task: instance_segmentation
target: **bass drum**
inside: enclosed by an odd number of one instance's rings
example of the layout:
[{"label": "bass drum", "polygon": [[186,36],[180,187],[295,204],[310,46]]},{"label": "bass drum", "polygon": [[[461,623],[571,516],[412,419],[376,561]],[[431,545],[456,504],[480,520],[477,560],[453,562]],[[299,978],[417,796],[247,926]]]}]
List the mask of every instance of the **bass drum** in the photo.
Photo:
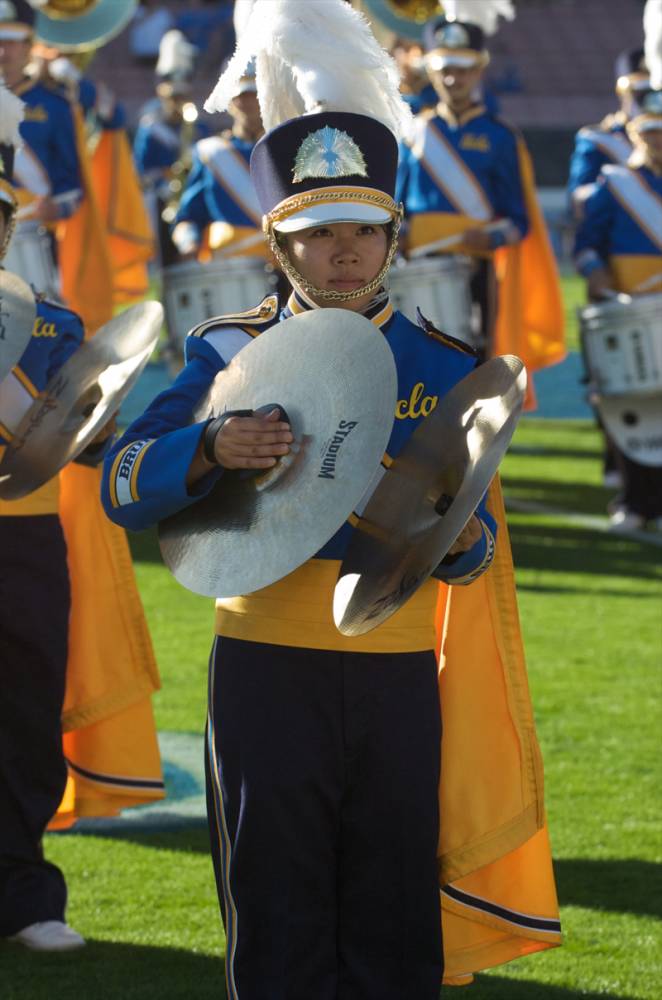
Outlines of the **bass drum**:
[{"label": "bass drum", "polygon": [[581,344],[589,385],[589,398],[597,409],[606,430],[619,450],[633,461],[645,466],[662,467],[662,293],[630,298],[626,296],[587,306],[579,311]]},{"label": "bass drum", "polygon": [[446,255],[412,261],[399,260],[390,269],[388,282],[393,305],[413,322],[417,322],[416,315],[418,307],[422,314],[444,332],[474,347],[478,346],[471,322],[472,312],[470,285],[473,264],[468,257],[456,255]]},{"label": "bass drum", "polygon": [[203,264],[188,260],[163,269],[163,301],[170,338],[182,348],[188,332],[199,323],[216,316],[238,313],[253,308],[267,295],[275,290],[275,276],[267,271],[263,260],[256,258],[230,258]]},{"label": "bass drum", "polygon": [[36,221],[25,220],[17,223],[3,263],[6,269],[18,275],[33,288],[35,292],[45,294],[47,298],[59,301],[61,297],[60,279],[53,252],[52,238],[48,231]]},{"label": "bass drum", "polygon": [[647,395],[659,393],[662,389],[662,294],[622,297],[591,305],[579,310],[580,332],[583,355],[592,391],[600,395]]}]

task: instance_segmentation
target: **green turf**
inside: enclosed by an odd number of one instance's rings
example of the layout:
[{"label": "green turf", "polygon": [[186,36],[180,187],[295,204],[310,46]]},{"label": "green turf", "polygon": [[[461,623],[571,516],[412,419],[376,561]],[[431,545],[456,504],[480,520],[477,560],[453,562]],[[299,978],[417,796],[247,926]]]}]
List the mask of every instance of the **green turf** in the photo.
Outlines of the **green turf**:
[{"label": "green turf", "polygon": [[561,283],[564,305],[566,328],[566,345],[568,350],[579,350],[579,335],[577,317],[577,308],[586,304],[585,283],[584,279],[573,273],[563,274],[561,278]]},{"label": "green turf", "polygon": [[[661,721],[659,671],[662,652],[660,548],[588,530],[550,515],[511,513],[510,520],[531,684],[546,767],[547,800],[566,946],[483,974],[464,994],[469,1000],[571,1000],[581,997],[621,1000],[658,1000],[662,994],[660,785],[659,740]],[[220,999],[224,996],[221,933],[204,828],[144,834],[124,830],[119,836],[48,835],[45,850],[66,872],[70,888],[70,920],[90,941],[86,951],[67,957],[38,957],[0,944],[0,1000]],[[201,732],[204,720],[206,663],[212,628],[212,602],[184,592],[161,566],[153,534],[133,537],[138,577],[163,675],[163,689],[156,697],[156,715],[161,729]],[[588,422],[523,420],[503,470],[507,497],[544,503],[571,512],[603,514],[609,494],[600,485],[599,439]]]}]

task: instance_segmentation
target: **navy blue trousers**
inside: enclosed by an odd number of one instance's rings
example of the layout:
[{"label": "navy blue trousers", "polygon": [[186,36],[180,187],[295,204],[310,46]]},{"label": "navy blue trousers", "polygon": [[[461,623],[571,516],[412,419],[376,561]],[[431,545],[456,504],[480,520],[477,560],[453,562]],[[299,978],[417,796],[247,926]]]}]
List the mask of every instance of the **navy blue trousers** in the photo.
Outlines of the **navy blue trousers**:
[{"label": "navy blue trousers", "polygon": [[350,654],[217,639],[211,658],[207,745],[208,807],[213,858],[227,942],[226,977],[229,1000],[438,1000],[443,969],[440,904],[436,859],[439,827],[438,795],[441,725],[434,653],[386,654]]},{"label": "navy blue trousers", "polygon": [[40,841],[47,825],[57,809],[65,787],[67,772],[62,750],[61,717],[65,686],[70,596],[65,543],[57,515],[29,517],[0,517],[0,936],[8,936],[37,921],[65,918],[66,886],[62,872],[44,859]]}]

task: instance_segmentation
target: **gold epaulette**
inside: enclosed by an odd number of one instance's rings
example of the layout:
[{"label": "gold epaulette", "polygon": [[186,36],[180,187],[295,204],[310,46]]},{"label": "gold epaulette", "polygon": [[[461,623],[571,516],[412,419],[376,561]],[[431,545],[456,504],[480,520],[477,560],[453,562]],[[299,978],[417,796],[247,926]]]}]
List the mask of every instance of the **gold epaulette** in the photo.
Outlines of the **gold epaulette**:
[{"label": "gold epaulette", "polygon": [[431,321],[429,320],[418,310],[419,325],[424,331],[428,335],[445,346],[462,352],[471,356],[478,357],[477,353],[471,346],[460,340],[437,329]]},{"label": "gold epaulette", "polygon": [[206,320],[195,327],[189,332],[188,337],[203,337],[208,330],[220,326],[233,326],[241,328],[252,336],[256,336],[259,331],[253,328],[272,322],[277,316],[279,311],[279,296],[274,293],[265,297],[257,306],[245,311],[232,314],[226,314]]},{"label": "gold epaulette", "polygon": [[599,124],[593,127],[598,128],[604,131],[610,131],[615,128],[620,127],[624,127],[627,123],[627,116],[621,111],[617,111],[606,115]]}]

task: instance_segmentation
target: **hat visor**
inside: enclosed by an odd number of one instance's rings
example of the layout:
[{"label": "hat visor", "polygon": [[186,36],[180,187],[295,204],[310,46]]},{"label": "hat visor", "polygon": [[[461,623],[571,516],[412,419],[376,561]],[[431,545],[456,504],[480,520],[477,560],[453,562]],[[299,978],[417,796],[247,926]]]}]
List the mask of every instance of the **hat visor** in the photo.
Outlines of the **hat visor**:
[{"label": "hat visor", "polygon": [[618,448],[630,459],[642,465],[657,467],[662,466],[662,417],[659,396],[603,396],[596,399],[597,408],[607,430]]},{"label": "hat visor", "polygon": [[369,204],[350,201],[338,201],[309,206],[281,221],[274,223],[274,229],[284,233],[295,232],[328,224],[341,223],[372,224],[379,225],[393,221],[393,213],[381,207]]},{"label": "hat visor", "polygon": [[13,41],[26,40],[32,38],[33,30],[31,26],[22,22],[8,22],[0,25],[0,40],[7,41]]},{"label": "hat visor", "polygon": [[652,131],[658,131],[662,130],[662,115],[642,114],[633,120],[631,124],[636,132],[641,133]]},{"label": "hat visor", "polygon": [[425,58],[425,64],[428,69],[435,71],[443,70],[448,67],[454,66],[462,68],[471,68],[484,65],[485,60],[483,54],[479,52],[473,54],[469,53],[465,50],[462,52],[454,52],[449,50],[443,52],[439,51],[428,54]]}]

